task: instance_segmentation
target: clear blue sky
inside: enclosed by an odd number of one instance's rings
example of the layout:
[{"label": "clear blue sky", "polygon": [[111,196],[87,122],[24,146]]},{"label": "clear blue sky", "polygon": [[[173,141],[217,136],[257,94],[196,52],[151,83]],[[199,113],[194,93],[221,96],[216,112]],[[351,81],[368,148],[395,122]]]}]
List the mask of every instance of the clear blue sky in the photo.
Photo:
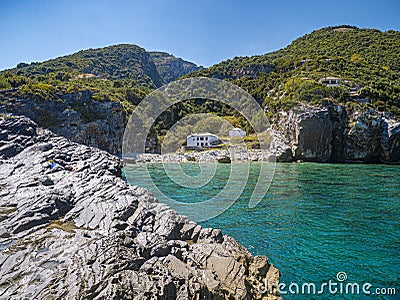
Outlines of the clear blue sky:
[{"label": "clear blue sky", "polygon": [[347,24],[383,30],[393,29],[400,30],[400,1],[337,0],[301,1],[269,1],[181,0],[156,1],[146,0],[138,1],[68,0],[62,1],[46,0],[0,0],[0,30],[1,34],[0,53],[0,69],[13,67],[20,62],[41,61],[89,48],[94,48],[121,43],[133,43],[150,50],[165,51],[204,66],[208,66],[234,56],[247,56],[264,53],[282,48],[296,38],[319,28],[331,25]]}]

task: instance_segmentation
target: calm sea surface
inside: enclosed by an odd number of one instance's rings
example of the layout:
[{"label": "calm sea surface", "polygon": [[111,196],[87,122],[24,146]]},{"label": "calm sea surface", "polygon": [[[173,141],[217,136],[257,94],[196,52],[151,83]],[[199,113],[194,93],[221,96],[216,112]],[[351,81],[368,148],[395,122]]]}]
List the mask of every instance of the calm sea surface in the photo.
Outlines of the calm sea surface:
[{"label": "calm sea surface", "polygon": [[[227,210],[216,218],[201,222],[202,227],[221,228],[223,232],[232,236],[244,245],[255,255],[265,255],[282,273],[281,282],[288,284],[295,283],[300,286],[304,283],[315,283],[318,289],[321,284],[330,280],[338,283],[336,276],[338,272],[346,272],[347,278],[344,283],[359,283],[360,288],[365,283],[369,283],[373,286],[369,289],[373,294],[376,288],[396,288],[396,296],[356,296],[343,293],[335,296],[328,294],[326,288],[323,296],[292,296],[287,287],[288,295],[283,295],[285,299],[400,299],[400,166],[372,165],[321,164],[306,163],[276,164],[273,181],[264,198],[255,208],[249,209],[248,203],[259,174],[260,163],[252,163],[246,187],[237,201]],[[162,192],[175,200],[183,202],[200,202],[214,197],[226,185],[231,169],[230,164],[219,164],[212,180],[200,188],[185,188],[171,181],[165,172],[162,164],[148,164],[148,169],[153,181]],[[143,165],[128,165],[124,170],[129,183],[153,189],[150,180],[143,176]],[[199,166],[194,163],[180,164],[184,172],[190,176],[199,174]],[[180,211],[179,205],[173,208],[188,215],[187,211]]]}]

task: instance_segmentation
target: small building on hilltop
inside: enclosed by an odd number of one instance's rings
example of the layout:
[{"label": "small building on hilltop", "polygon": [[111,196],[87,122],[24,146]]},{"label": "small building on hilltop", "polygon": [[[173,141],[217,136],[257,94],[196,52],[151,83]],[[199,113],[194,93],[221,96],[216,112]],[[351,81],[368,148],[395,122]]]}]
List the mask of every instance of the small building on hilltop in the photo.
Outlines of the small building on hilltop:
[{"label": "small building on hilltop", "polygon": [[337,77],[324,77],[319,80],[319,83],[324,84],[328,86],[337,86],[341,85],[342,81],[342,79]]},{"label": "small building on hilltop", "polygon": [[199,148],[208,147],[216,145],[219,141],[218,136],[210,133],[197,133],[187,136],[187,147],[190,148]]},{"label": "small building on hilltop", "polygon": [[244,137],[246,136],[246,132],[239,128],[235,128],[229,131],[229,136],[232,137]]}]

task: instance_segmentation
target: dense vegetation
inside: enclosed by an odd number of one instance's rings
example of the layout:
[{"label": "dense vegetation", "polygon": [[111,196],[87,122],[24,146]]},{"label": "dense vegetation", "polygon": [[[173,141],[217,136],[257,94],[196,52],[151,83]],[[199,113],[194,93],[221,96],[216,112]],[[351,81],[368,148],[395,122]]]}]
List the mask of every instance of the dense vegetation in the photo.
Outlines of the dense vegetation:
[{"label": "dense vegetation", "polygon": [[45,99],[54,99],[65,93],[71,93],[87,89],[95,91],[94,100],[109,100],[121,102],[128,111],[132,110],[151,90],[187,73],[199,69],[196,65],[166,53],[158,52],[147,52],[142,48],[135,45],[117,45],[98,49],[83,50],[74,54],[39,63],[20,63],[16,68],[0,72],[0,90],[18,88],[14,93],[22,97],[35,97]]},{"label": "dense vegetation", "polygon": [[[41,63],[20,63],[16,68],[0,72],[0,90],[13,89],[13,93],[21,97],[37,97],[43,99],[57,99],[63,94],[88,89],[95,92],[93,100],[109,100],[121,102],[128,111],[132,110],[150,91],[181,76],[203,76],[224,79],[240,86],[254,96],[270,115],[281,109],[287,109],[302,103],[317,105],[330,101],[365,108],[374,108],[391,112],[400,117],[400,32],[394,31],[383,32],[372,29],[360,29],[350,26],[338,26],[317,30],[298,39],[285,48],[268,54],[249,57],[236,57],[205,69],[168,54],[160,52],[146,52],[143,48],[133,45],[119,45],[96,49],[84,50],[74,54],[54,59]],[[242,117],[231,108],[209,100],[197,99],[176,105],[161,116],[155,127],[160,136],[180,118],[192,113],[211,112],[224,117],[230,116],[232,122],[243,128],[247,127]],[[320,81],[327,77],[337,77],[342,79],[341,84],[337,86],[327,86]]]},{"label": "dense vegetation", "polygon": [[[285,48],[278,51],[258,56],[234,58],[197,72],[197,76],[209,76],[229,80],[247,90],[262,104],[271,112],[284,108],[289,108],[302,102],[317,104],[326,99],[342,103],[351,103],[362,106],[356,99],[370,98],[366,106],[388,111],[400,116],[400,32],[390,30],[386,32],[372,29],[361,29],[350,26],[338,26],[317,30],[298,39]],[[318,82],[325,77],[339,77],[346,81],[340,86],[327,86]],[[352,90],[353,98],[349,97]]]},{"label": "dense vegetation", "polygon": [[132,80],[138,84],[155,87],[161,86],[162,80],[151,58],[149,53],[142,48],[135,45],[122,44],[98,49],[83,50],[74,54],[49,60],[41,63],[33,63],[29,64],[23,63],[18,64],[15,69],[9,70],[14,74],[45,81],[48,74],[56,74],[57,79],[68,79],[76,77],[88,77],[90,76],[104,79],[113,80],[121,79]]}]

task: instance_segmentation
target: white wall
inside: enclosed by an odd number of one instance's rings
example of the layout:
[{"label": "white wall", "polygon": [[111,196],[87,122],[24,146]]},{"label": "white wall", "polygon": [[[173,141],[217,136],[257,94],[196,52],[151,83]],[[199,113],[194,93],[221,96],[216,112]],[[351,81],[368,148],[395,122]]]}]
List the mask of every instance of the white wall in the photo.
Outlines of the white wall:
[{"label": "white wall", "polygon": [[210,143],[216,141],[218,141],[218,137],[217,137],[213,135],[193,135],[187,137],[187,146],[190,147],[206,147],[210,146]]}]

